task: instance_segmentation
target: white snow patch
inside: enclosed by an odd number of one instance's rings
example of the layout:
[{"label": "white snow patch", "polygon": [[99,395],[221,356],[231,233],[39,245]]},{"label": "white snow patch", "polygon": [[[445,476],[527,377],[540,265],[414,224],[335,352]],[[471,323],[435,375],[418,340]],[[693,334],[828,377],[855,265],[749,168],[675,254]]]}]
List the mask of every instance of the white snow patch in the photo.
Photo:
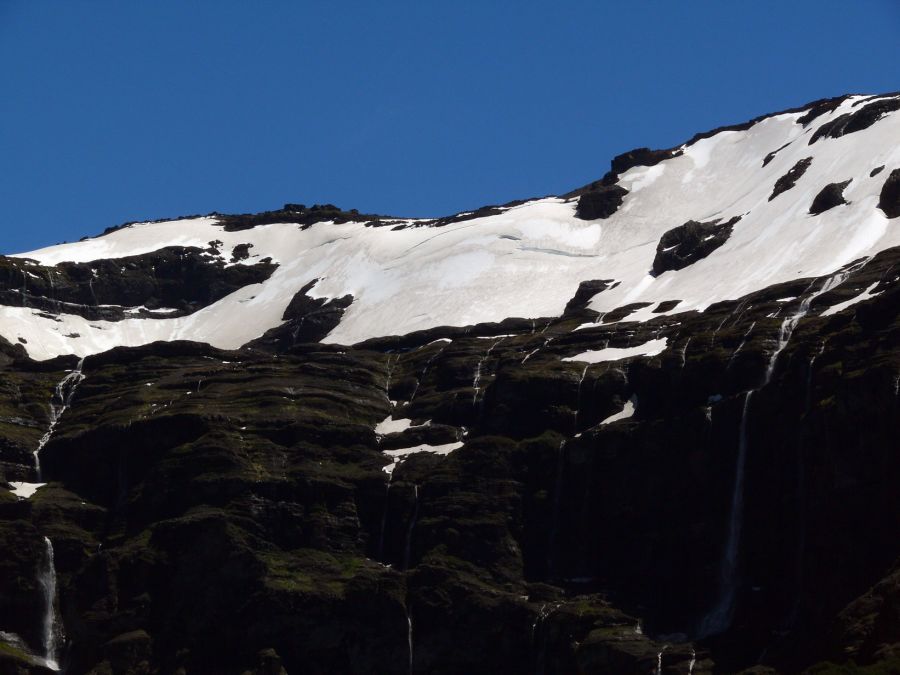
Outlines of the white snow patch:
[{"label": "white snow patch", "polygon": [[874,297],[881,293],[873,293],[874,288],[878,286],[880,282],[876,282],[872,284],[864,291],[858,295],[846,301],[837,304],[830,307],[826,310],[822,312],[820,316],[829,316],[837,313],[867,299]]},{"label": "white snow patch", "polygon": [[[222,252],[246,242],[260,258],[269,257],[279,266],[267,281],[242,288],[190,316],[91,322],[75,315],[61,314],[58,322],[26,307],[0,307],[0,334],[13,341],[21,337],[30,356],[41,361],[63,354],[89,355],[116,347],[188,339],[234,350],[282,323],[283,312],[299,289],[318,278],[310,295],[325,300],[351,294],[354,300],[325,342],[343,344],[443,326],[463,326],[512,318],[558,317],[583,280],[614,277],[620,284],[594,296],[587,307],[601,314],[630,303],[652,303],[623,320],[642,321],[653,317],[652,308],[664,299],[681,299],[677,311],[702,311],[715,302],[736,299],[771,285],[831,274],[850,262],[900,244],[900,232],[877,207],[884,176],[868,177],[873,165],[900,166],[900,114],[894,112],[864,130],[807,146],[797,112],[768,118],[743,131],[723,131],[684,148],[683,154],[650,167],[634,167],[619,178],[629,191],[622,208],[600,223],[575,218],[575,200],[549,198],[530,201],[497,214],[439,227],[375,228],[360,222],[323,222],[304,228],[290,222],[227,233],[214,217],[136,224],[101,237],[20,254],[46,265],[134,256],[168,246],[208,247],[208,242],[220,239]],[[725,220],[742,215],[728,240],[710,255],[685,268],[653,277],[649,274],[661,234],[688,221]],[[849,205],[811,217],[807,208],[822,186],[844,177],[855,177],[844,193]],[[804,157],[813,157],[811,166],[793,188],[769,202],[774,182]],[[821,125],[852,109],[853,98],[816,121]],[[764,169],[763,157],[788,143]]]},{"label": "white snow patch", "polygon": [[394,420],[390,414],[381,422],[376,425],[375,432],[378,435],[384,435],[398,432],[402,432],[408,429],[412,424],[412,419],[400,419]]},{"label": "white snow patch", "polygon": [[608,348],[587,351],[572,357],[563,358],[562,361],[569,362],[575,361],[591,364],[618,360],[631,357],[640,356],[651,357],[661,353],[667,348],[667,338],[658,338],[636,346],[621,348]]},{"label": "white snow patch", "polygon": [[390,414],[389,416],[375,426],[375,433],[378,435],[384,435],[406,431],[408,429],[429,426],[431,423],[431,419],[419,425],[414,425],[411,419],[404,418],[394,420]]},{"label": "white snow patch", "polygon": [[10,482],[13,494],[22,499],[26,499],[32,497],[38,489],[46,485],[46,483],[13,482],[12,482]]},{"label": "white snow patch", "polygon": [[608,417],[600,422],[600,425],[606,425],[621,420],[631,418],[635,411],[637,400],[637,396],[632,396],[624,405],[623,410],[615,414]]}]

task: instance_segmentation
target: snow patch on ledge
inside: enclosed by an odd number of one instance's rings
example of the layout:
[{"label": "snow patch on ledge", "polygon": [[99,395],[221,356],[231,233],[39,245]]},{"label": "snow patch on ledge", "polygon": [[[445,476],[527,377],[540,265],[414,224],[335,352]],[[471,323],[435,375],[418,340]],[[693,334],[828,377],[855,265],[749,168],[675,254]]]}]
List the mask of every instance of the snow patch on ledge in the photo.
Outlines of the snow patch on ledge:
[{"label": "snow patch on ledge", "polygon": [[398,419],[394,420],[391,414],[375,426],[375,433],[381,436],[393,433],[398,433],[403,432],[411,428],[415,428],[429,426],[432,420],[430,420],[418,425],[414,425],[411,419],[407,418]]},{"label": "snow patch on ledge", "polygon": [[878,293],[873,293],[874,288],[878,286],[880,282],[876,282],[871,285],[862,293],[846,301],[837,304],[830,307],[826,310],[822,312],[820,316],[830,316],[858,303],[880,294]]},{"label": "snow patch on ledge", "polygon": [[637,396],[632,396],[624,405],[623,410],[608,417],[600,422],[600,425],[606,425],[621,420],[631,418],[634,414],[636,408],[637,400]]},{"label": "snow patch on ledge", "polygon": [[598,350],[590,350],[571,357],[562,358],[563,362],[580,362],[592,364],[613,361],[636,356],[655,356],[663,352],[667,346],[667,338],[658,338],[636,346],[621,348],[606,348]]},{"label": "snow patch on ledge", "polygon": [[33,496],[38,489],[46,485],[46,483],[11,482],[10,482],[13,494],[22,499],[27,499]]}]

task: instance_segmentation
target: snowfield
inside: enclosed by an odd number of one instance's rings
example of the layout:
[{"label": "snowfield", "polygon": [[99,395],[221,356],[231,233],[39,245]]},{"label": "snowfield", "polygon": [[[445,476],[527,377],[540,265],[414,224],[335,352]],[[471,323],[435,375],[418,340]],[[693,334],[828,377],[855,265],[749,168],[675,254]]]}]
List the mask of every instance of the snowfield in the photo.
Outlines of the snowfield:
[{"label": "snowfield", "polygon": [[[876,203],[889,172],[900,166],[900,111],[891,113],[868,128],[836,139],[824,138],[809,146],[808,140],[821,125],[851,110],[860,97],[852,97],[805,128],[797,122],[803,112],[768,117],[745,131],[723,131],[683,148],[683,154],[650,167],[637,166],[620,175],[619,184],[630,191],[619,210],[606,220],[586,221],[575,218],[576,199],[544,198],[503,210],[501,214],[435,227],[409,222],[407,228],[367,227],[362,223],[273,224],[229,233],[213,217],[132,225],[101,237],[20,254],[46,265],[131,256],[170,246],[206,246],[217,239],[226,253],[239,244],[252,243],[251,258],[236,264],[252,264],[268,256],[280,266],[266,282],[245,287],[192,315],[174,318],[130,318],[117,322],[92,321],[68,313],[52,319],[26,307],[0,306],[0,334],[14,343],[22,340],[31,357],[44,360],[62,354],[90,355],[118,346],[136,346],[159,340],[189,339],[228,349],[238,348],[281,323],[283,312],[299,289],[319,278],[309,295],[320,299],[352,295],[354,300],[325,342],[345,344],[445,325],[462,326],[514,317],[532,318],[560,315],[582,280],[615,279],[619,284],[594,296],[588,307],[602,313],[631,303],[681,300],[672,313],[700,309],[780,282],[828,274],[857,259],[900,244],[900,223],[891,223]],[[650,276],[657,245],[664,232],[690,221],[726,220],[741,215],[727,241],[710,255],[680,270]],[[848,203],[811,217],[808,208],[823,186],[852,179],[843,194]],[[807,156],[813,160],[794,188],[769,201],[776,181]],[[645,320],[653,316],[651,305],[626,320]],[[765,156],[787,144],[765,168]],[[886,169],[874,177],[869,174],[880,165]]]}]

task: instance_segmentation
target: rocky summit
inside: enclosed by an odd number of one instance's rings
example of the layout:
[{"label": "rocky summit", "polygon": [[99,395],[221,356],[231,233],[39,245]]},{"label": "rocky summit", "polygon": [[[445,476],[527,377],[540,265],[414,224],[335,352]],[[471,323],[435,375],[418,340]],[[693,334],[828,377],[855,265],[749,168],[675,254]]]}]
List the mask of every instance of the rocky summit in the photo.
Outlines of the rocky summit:
[{"label": "rocky summit", "polygon": [[900,94],[829,99],[702,134],[671,150],[638,149],[617,157],[605,177],[565,195],[522,201],[436,219],[410,219],[297,203],[256,215],[215,214],[113,227],[100,236],[0,259],[0,674],[291,674],[532,673],[545,674],[896,673],[900,664]]}]

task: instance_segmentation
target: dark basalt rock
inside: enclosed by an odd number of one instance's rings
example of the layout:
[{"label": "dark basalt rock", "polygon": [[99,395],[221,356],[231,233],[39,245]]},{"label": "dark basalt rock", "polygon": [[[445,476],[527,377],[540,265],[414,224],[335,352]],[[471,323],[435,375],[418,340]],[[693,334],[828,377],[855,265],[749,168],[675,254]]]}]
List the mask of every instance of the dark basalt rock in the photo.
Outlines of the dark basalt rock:
[{"label": "dark basalt rock", "polygon": [[780,151],[786,148],[790,145],[790,142],[767,154],[762,163],[762,167],[766,167],[777,155]]},{"label": "dark basalt rock", "polygon": [[777,196],[794,187],[796,183],[804,174],[812,163],[812,159],[810,156],[799,161],[783,176],[776,181],[773,191],[768,200],[773,201]]},{"label": "dark basalt rock", "polygon": [[607,188],[615,187],[620,174],[635,166],[653,166],[667,159],[679,156],[684,152],[679,148],[664,150],[652,150],[648,148],[638,148],[617,156],[611,161],[611,169],[600,179],[564,194],[563,198],[570,199],[582,196],[590,192],[602,192]]},{"label": "dark basalt rock", "polygon": [[895,218],[900,217],[900,169],[894,169],[885,182],[881,192],[878,207],[886,214],[888,218]]},{"label": "dark basalt rock", "polygon": [[811,104],[808,111],[796,121],[805,128],[816,119],[825,114],[830,113],[837,109],[843,102],[847,100],[848,96],[841,96],[832,98],[824,99]]},{"label": "dark basalt rock", "polygon": [[651,274],[658,276],[664,272],[682,269],[706,257],[725,243],[731,235],[734,226],[741,218],[737,216],[725,222],[714,221],[705,223],[690,221],[663,234],[657,246],[657,252],[653,262]]},{"label": "dark basalt rock", "polygon": [[837,206],[847,203],[843,196],[843,192],[853,179],[848,180],[840,183],[832,183],[824,187],[815,197],[808,212],[813,215],[818,215]]},{"label": "dark basalt rock", "polygon": [[585,220],[604,219],[608,218],[616,212],[623,202],[629,191],[617,185],[599,185],[585,192],[579,198],[575,215],[579,218]]},{"label": "dark basalt rock", "polygon": [[900,617],[895,610],[900,604],[900,561],[896,561],[885,577],[840,612],[831,631],[835,638],[835,649],[831,657],[840,662],[850,658],[857,663],[869,664],[878,661],[880,657],[887,655],[899,656],[900,642]]},{"label": "dark basalt rock", "polygon": [[[636,166],[651,166],[683,154],[683,147],[691,145],[725,131],[746,131],[758,123],[772,117],[789,113],[806,112],[797,121],[805,127],[820,116],[834,110],[842,103],[848,99],[849,95],[819,100],[801,106],[760,116],[741,123],[723,126],[695,135],[683,145],[663,150],[653,150],[646,148],[638,148],[622,154],[614,158],[611,163],[611,170],[600,179],[563,195],[564,198],[576,198],[587,192],[615,185],[620,174]],[[765,158],[763,166],[767,165],[782,148],[778,149]]]},{"label": "dark basalt rock", "polygon": [[882,165],[880,166],[875,168],[870,172],[869,177],[873,177],[877,175],[883,171],[885,167],[886,166]]},{"label": "dark basalt rock", "polygon": [[249,251],[253,244],[247,243],[237,245],[233,248],[232,253],[231,262],[233,263],[248,259],[251,256]]},{"label": "dark basalt rock", "polygon": [[308,292],[320,281],[317,279],[310,282],[295,294],[285,311],[281,319],[287,323],[267,331],[264,335],[250,343],[249,347],[272,349],[283,351],[302,343],[317,342],[323,339],[339,324],[344,312],[352,303],[353,299],[352,295],[331,299],[309,297]]},{"label": "dark basalt rock", "polygon": [[591,299],[596,295],[608,289],[613,288],[619,283],[612,279],[606,280],[590,280],[580,282],[579,286],[574,296],[566,305],[563,315],[567,316],[575,314],[585,310]]},{"label": "dark basalt rock", "polygon": [[[653,673],[661,651],[663,673],[698,673],[738,672],[760,660],[778,672],[795,673],[848,647],[859,661],[877,660],[891,642],[895,601],[889,569],[900,553],[896,539],[897,473],[894,377],[898,371],[896,273],[900,248],[876,256],[813,304],[776,363],[771,384],[755,393],[748,419],[744,527],[738,554],[741,572],[733,630],[697,645],[660,634],[688,633],[718,597],[716,583],[733,498],[732,487],[746,390],[759,385],[781,330],[778,298],[802,295],[814,280],[797,280],[704,310],[576,330],[578,315],[534,322],[524,319],[454,329],[443,341],[430,344],[394,338],[355,347],[303,344],[277,354],[253,348],[227,352],[192,343],[156,344],[88,357],[84,381],[41,455],[48,485],[25,502],[0,489],[0,614],[16,616],[15,631],[38,640],[42,618],[34,580],[43,536],[51,536],[56,551],[61,610],[68,638],[67,673],[146,668],[150,672],[297,672],[408,673],[411,634],[414,672]],[[7,363],[0,384],[0,472],[28,474],[33,449],[48,422],[46,402],[73,360],[37,364],[26,359]],[[587,350],[634,345],[665,337],[670,347],[656,357],[587,364],[560,360]],[[448,456],[413,455],[395,467],[389,484],[382,450],[458,440],[465,445]],[[824,307],[849,299],[878,281],[879,295],[835,316],[818,317]],[[379,439],[373,428],[388,415],[424,425]],[[286,321],[308,316],[309,296],[293,302]],[[602,425],[632,398],[634,417]],[[820,565],[822,558],[850,561],[843,565]]]},{"label": "dark basalt rock", "polygon": [[[64,262],[52,267],[45,267],[24,259],[0,257],[0,304],[31,307],[52,318],[59,314],[75,314],[91,320],[117,321],[127,318],[171,318],[190,314],[211,304],[240,288],[267,280],[278,266],[264,260],[256,264],[226,266],[223,260],[215,258],[197,248],[167,247],[151,253],[135,256],[82,263]],[[160,307],[176,311],[153,312]]]},{"label": "dark basalt rock", "polygon": [[367,214],[360,214],[356,209],[344,210],[331,204],[317,205],[310,207],[300,204],[294,204],[288,203],[281,209],[254,214],[222,215],[218,217],[225,231],[231,232],[248,230],[261,225],[284,223],[292,223],[307,227],[319,222],[332,221],[336,223],[376,221],[385,220],[382,216]]},{"label": "dark basalt rock", "polygon": [[620,321],[626,318],[631,314],[645,307],[649,306],[653,303],[643,302],[638,302],[625,305],[616,308],[602,315],[602,323],[610,323]]},{"label": "dark basalt rock", "polygon": [[810,139],[809,146],[822,138],[836,138],[868,128],[889,113],[900,110],[900,98],[880,98],[852,112],[842,115],[835,119],[820,126]]},{"label": "dark basalt rock", "polygon": [[660,313],[669,312],[680,304],[682,300],[669,300],[660,302],[658,306],[652,311],[655,313]]},{"label": "dark basalt rock", "polygon": [[679,149],[653,150],[646,148],[638,148],[616,156],[611,162],[611,171],[619,175],[636,166],[654,166],[665,160],[682,155],[683,151]]}]

